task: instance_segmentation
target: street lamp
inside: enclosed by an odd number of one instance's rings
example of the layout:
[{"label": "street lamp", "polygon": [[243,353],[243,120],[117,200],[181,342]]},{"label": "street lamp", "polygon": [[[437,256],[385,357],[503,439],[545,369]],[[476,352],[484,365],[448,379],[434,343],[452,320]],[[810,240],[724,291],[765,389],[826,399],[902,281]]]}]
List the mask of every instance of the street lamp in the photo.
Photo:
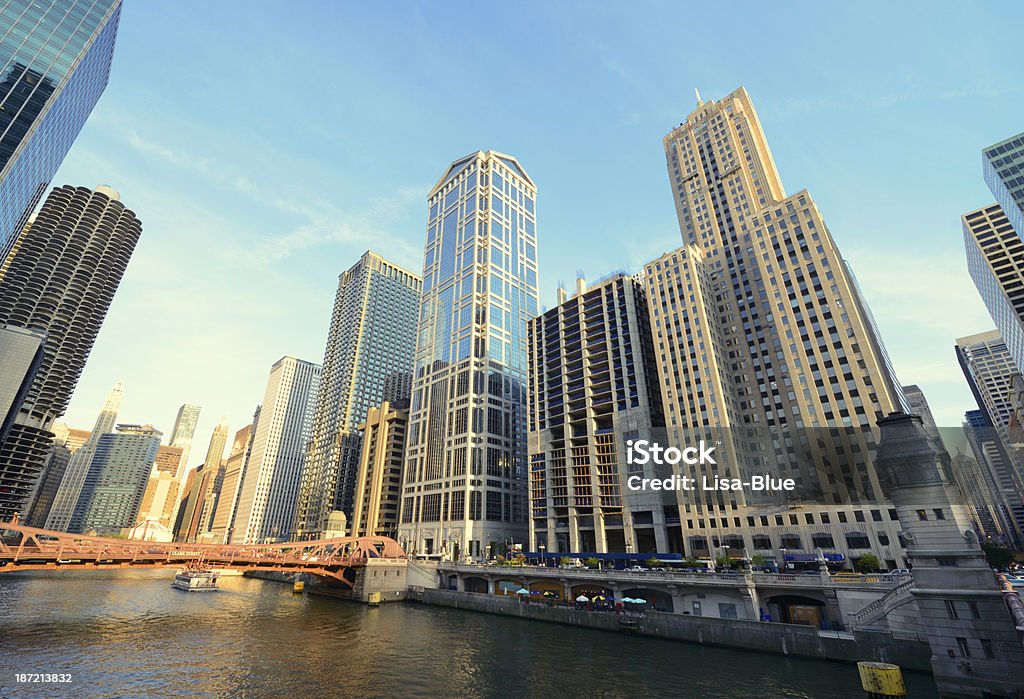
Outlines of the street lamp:
[{"label": "street lamp", "polygon": [[722,548],[724,552],[723,556],[725,560],[725,568],[727,571],[730,567],[729,563],[730,564],[728,552],[730,547],[729,545],[724,545],[723,543]]},{"label": "street lamp", "polygon": [[541,558],[541,563],[542,567],[546,565],[546,561],[545,556],[546,546],[543,544],[539,544],[539,550]]},{"label": "street lamp", "polygon": [[780,573],[785,572],[786,568],[786,554],[787,550],[785,547],[781,547],[779,550],[781,558]]}]

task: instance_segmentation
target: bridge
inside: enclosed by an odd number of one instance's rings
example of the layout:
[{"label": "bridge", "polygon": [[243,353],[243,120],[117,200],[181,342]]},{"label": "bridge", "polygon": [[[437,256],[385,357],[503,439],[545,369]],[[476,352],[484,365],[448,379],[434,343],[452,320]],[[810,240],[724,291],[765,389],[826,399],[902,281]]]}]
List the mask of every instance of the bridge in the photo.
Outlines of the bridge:
[{"label": "bridge", "polygon": [[168,543],[108,538],[47,530],[23,525],[14,520],[0,523],[0,573],[28,570],[58,571],[79,570],[205,567],[243,571],[275,571],[289,573],[304,573],[353,588],[357,570],[372,559],[403,560],[407,557],[398,542],[386,537],[347,537],[286,543],[243,545]]}]

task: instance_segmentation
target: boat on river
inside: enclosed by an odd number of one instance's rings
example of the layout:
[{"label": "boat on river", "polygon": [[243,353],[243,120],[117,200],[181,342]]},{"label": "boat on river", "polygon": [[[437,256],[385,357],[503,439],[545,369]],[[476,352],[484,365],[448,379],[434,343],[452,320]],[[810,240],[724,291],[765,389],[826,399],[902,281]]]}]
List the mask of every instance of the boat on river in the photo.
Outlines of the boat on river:
[{"label": "boat on river", "polygon": [[177,589],[191,592],[216,591],[217,589],[218,573],[212,570],[196,568],[188,568],[177,573],[171,587]]}]

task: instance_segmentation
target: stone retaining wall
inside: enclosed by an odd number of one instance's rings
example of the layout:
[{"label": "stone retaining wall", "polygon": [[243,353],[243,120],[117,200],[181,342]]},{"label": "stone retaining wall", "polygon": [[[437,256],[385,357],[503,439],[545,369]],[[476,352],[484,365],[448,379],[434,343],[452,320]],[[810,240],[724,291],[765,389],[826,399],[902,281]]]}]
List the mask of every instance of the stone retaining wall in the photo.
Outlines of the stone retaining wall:
[{"label": "stone retaining wall", "polygon": [[626,615],[607,612],[594,612],[567,607],[523,602],[517,599],[491,595],[436,589],[412,589],[409,594],[409,599],[440,606],[611,631],[726,647],[847,662],[870,661],[893,663],[906,670],[931,672],[930,647],[926,641],[897,639],[887,632],[858,631],[851,634],[837,634],[819,633],[815,627],[735,619],[690,616],[649,611],[627,618],[636,622],[625,627]]}]

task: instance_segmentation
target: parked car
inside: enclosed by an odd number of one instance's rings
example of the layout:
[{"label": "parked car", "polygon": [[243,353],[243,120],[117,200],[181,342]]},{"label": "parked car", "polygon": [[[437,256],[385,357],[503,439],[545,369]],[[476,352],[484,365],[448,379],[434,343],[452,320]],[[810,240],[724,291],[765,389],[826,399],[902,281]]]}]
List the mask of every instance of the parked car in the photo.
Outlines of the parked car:
[{"label": "parked car", "polygon": [[635,565],[631,567],[625,569],[628,571],[633,572],[644,572],[648,571],[648,569],[639,565]]},{"label": "parked car", "polygon": [[896,568],[898,569],[893,569],[887,572],[891,575],[911,575],[911,570],[902,568]]}]

